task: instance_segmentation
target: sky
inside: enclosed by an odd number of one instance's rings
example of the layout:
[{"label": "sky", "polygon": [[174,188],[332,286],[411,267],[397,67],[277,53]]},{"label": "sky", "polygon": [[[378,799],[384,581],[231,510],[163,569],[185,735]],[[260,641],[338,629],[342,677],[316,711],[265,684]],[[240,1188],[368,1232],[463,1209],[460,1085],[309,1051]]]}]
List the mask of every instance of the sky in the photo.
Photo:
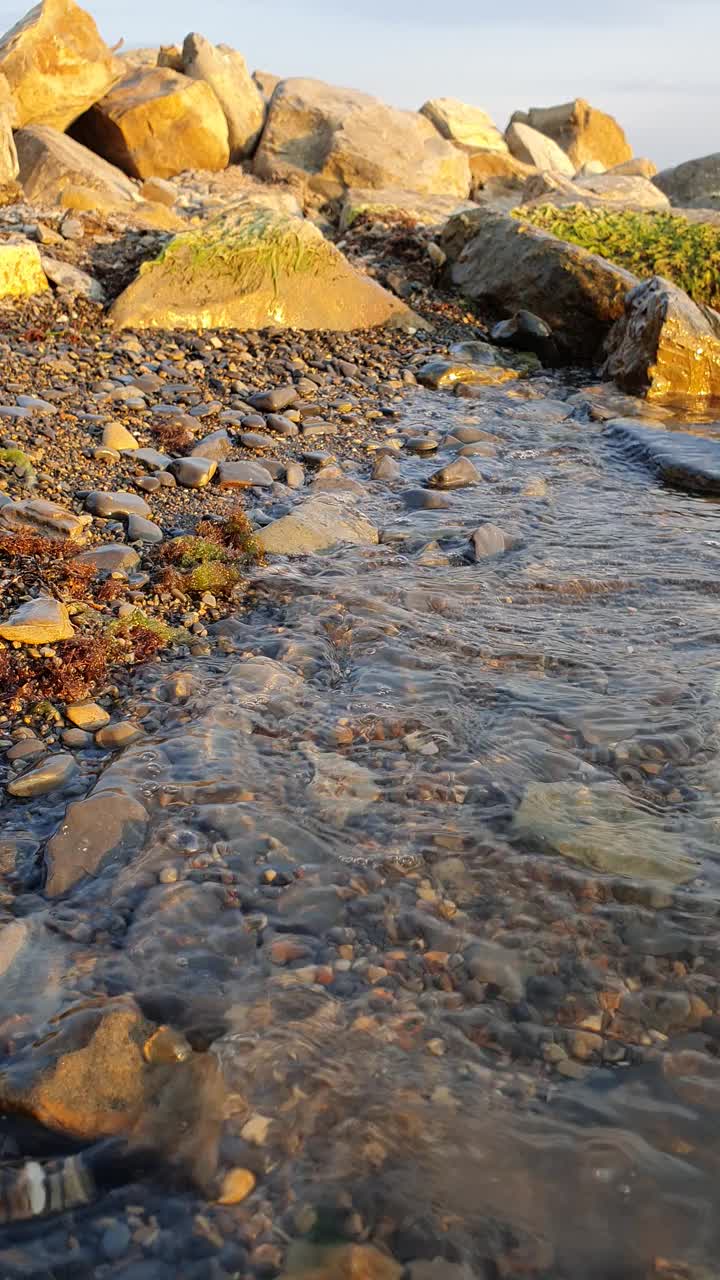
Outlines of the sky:
[{"label": "sky", "polygon": [[[473,0],[242,0],[123,0],[90,0],[87,5],[109,44],[124,38],[125,48],[180,43],[189,30],[199,30],[212,41],[230,43],[244,54],[250,66],[282,75],[305,75],[373,93],[395,106],[417,109],[427,97],[454,97],[488,110],[502,129],[514,110],[553,105],[580,96],[617,117],[637,155],[648,155],[660,168],[720,150],[720,78],[716,70],[720,35],[720,0]],[[4,29],[19,19],[25,8],[0,0],[0,19]]]}]

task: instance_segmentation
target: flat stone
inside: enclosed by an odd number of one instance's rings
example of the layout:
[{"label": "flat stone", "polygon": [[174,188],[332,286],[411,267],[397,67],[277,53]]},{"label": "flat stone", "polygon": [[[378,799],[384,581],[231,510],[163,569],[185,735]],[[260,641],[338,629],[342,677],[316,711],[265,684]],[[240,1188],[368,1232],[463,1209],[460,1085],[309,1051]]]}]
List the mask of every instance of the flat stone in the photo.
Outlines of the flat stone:
[{"label": "flat stone", "polygon": [[408,438],[405,442],[405,448],[410,452],[418,455],[429,454],[437,451],[439,444],[439,440],[434,436],[424,436],[414,437]]},{"label": "flat stone", "polygon": [[99,281],[85,271],[69,263],[52,258],[45,254],[41,254],[41,265],[45,275],[58,289],[70,294],[79,295],[97,303],[104,303],[106,299],[105,291]]},{"label": "flat stone", "polygon": [[265,420],[266,428],[282,436],[290,438],[297,436],[299,433],[298,425],[285,416],[280,414],[269,413]]},{"label": "flat stone", "polygon": [[97,703],[90,701],[86,701],[67,705],[65,709],[65,716],[74,726],[89,732],[94,732],[104,727],[110,721],[110,716],[106,709]]},{"label": "flat stone", "polygon": [[401,495],[405,506],[410,510],[448,510],[451,506],[451,500],[440,492],[423,489],[405,490]]},{"label": "flat stone", "polygon": [[255,451],[262,452],[268,450],[274,450],[276,447],[276,442],[272,437],[256,432],[243,432],[240,437],[240,442],[243,447]]},{"label": "flat stone", "polygon": [[257,393],[251,396],[249,402],[254,408],[264,413],[279,413],[295,404],[300,398],[297,389],[292,385],[286,385],[266,391]]},{"label": "flat stone", "polygon": [[155,523],[140,516],[129,515],[127,525],[127,540],[132,543],[137,542],[149,544],[155,544],[163,541],[163,533],[161,528]]},{"label": "flat stone", "polygon": [[323,492],[328,493],[346,493],[358,496],[365,496],[367,492],[364,485],[348,476],[327,474],[323,470],[311,485],[309,490],[313,493]]},{"label": "flat stone", "polygon": [[218,464],[215,459],[196,455],[191,457],[179,458],[170,463],[168,469],[180,486],[196,489],[206,487],[216,472]]},{"label": "flat stone", "polygon": [[143,447],[136,449],[133,455],[133,461],[141,462],[149,471],[165,470],[170,464],[172,460],[171,456],[152,448]]},{"label": "flat stone", "polygon": [[62,741],[65,746],[75,749],[85,749],[93,745],[93,734],[87,731],[77,728],[64,729],[61,735]]},{"label": "flat stone", "polygon": [[250,461],[224,462],[220,464],[219,470],[218,487],[223,488],[235,488],[242,489],[256,487],[271,487],[273,479],[270,473],[264,465]]},{"label": "flat stone", "polygon": [[25,773],[11,781],[6,788],[11,796],[19,798],[31,798],[47,794],[65,785],[78,770],[74,757],[67,753],[53,753]]},{"label": "flat stone", "polygon": [[5,757],[8,762],[13,763],[20,761],[26,762],[31,759],[46,754],[47,750],[46,744],[42,740],[32,737],[17,742],[7,750]]},{"label": "flat stone", "polygon": [[635,419],[617,419],[607,422],[605,429],[607,434],[648,465],[669,486],[692,493],[720,494],[720,441],[680,431],[670,431],[655,425],[640,425]]},{"label": "flat stone", "polygon": [[190,452],[191,457],[199,456],[208,459],[213,459],[219,462],[229,457],[233,449],[233,443],[226,429],[219,429],[206,436],[193,446]]},{"label": "flat stone", "polygon": [[318,495],[307,500],[292,512],[267,526],[256,535],[258,541],[265,551],[292,556],[311,554],[345,542],[363,545],[372,545],[379,541],[377,529],[356,510],[346,506],[328,495]]},{"label": "flat stone", "polygon": [[75,557],[73,562],[89,565],[95,568],[98,572],[109,573],[134,569],[140,562],[140,555],[131,547],[122,543],[111,543],[89,549]]},{"label": "flat stone", "polygon": [[0,624],[0,637],[6,640],[27,645],[38,645],[51,644],[71,638],[75,633],[66,608],[63,604],[47,596],[41,596],[22,605]]},{"label": "flat stone", "polygon": [[95,733],[96,744],[104,749],[115,750],[121,750],[145,735],[142,727],[130,721],[120,721],[106,725]]},{"label": "flat stone", "polygon": [[56,503],[41,499],[26,499],[4,505],[0,510],[0,531],[17,532],[34,532],[50,538],[80,540],[86,531],[88,519],[79,517]]},{"label": "flat stone", "polygon": [[480,474],[472,463],[467,458],[459,458],[434,473],[427,481],[429,487],[439,489],[453,489],[475,485],[481,482]]},{"label": "flat stone", "polygon": [[294,489],[302,488],[305,482],[305,475],[303,467],[298,463],[291,462],[286,466],[285,483],[289,488]]},{"label": "flat stone", "polygon": [[95,790],[88,798],[71,803],[58,830],[48,843],[45,858],[47,870],[46,892],[51,898],[63,894],[85,877],[94,875],[107,860],[124,860],[141,850],[149,818],[145,807],[125,792],[107,789]]},{"label": "flat stone", "polygon": [[103,446],[120,451],[127,450],[137,451],[139,447],[137,439],[121,422],[110,422],[103,428],[102,442]]},{"label": "flat stone", "polygon": [[147,517],[151,516],[151,510],[148,505],[139,495],[125,491],[92,491],[85,500],[85,507],[92,515],[107,518],[132,514]]},{"label": "flat stone", "polygon": [[302,433],[304,437],[311,438],[336,434],[338,430],[337,425],[328,421],[321,419],[304,419],[302,425]]}]

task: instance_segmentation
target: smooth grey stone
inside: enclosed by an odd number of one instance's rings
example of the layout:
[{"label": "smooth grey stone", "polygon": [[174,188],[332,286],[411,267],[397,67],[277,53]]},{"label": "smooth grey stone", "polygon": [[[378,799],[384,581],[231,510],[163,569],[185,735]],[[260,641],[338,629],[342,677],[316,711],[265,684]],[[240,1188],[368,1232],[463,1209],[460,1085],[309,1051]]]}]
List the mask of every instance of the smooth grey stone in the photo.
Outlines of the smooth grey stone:
[{"label": "smooth grey stone", "polygon": [[221,461],[231,455],[234,445],[226,429],[219,429],[202,438],[190,451],[190,457],[198,456]]},{"label": "smooth grey stone", "polygon": [[284,415],[276,414],[269,414],[266,419],[266,423],[267,429],[273,431],[278,434],[289,438],[296,437],[299,433],[299,429],[297,425]]},{"label": "smooth grey stone", "polygon": [[284,409],[296,404],[299,398],[298,390],[292,385],[285,385],[271,390],[258,393],[250,397],[250,402],[254,409],[269,413],[280,412]]},{"label": "smooth grey stone", "polygon": [[111,543],[92,548],[73,557],[74,563],[89,564],[100,572],[109,573],[134,569],[140,562],[140,558],[137,552],[131,547],[123,543]]},{"label": "smooth grey stone", "polygon": [[458,458],[432,475],[427,481],[428,487],[443,489],[453,489],[477,485],[481,480],[480,474],[469,460],[465,458]]},{"label": "smooth grey stone", "polygon": [[8,794],[18,798],[29,798],[44,795],[65,785],[78,769],[74,757],[67,753],[53,753],[25,773],[14,779],[7,786]]},{"label": "smooth grey stone", "polygon": [[128,519],[127,530],[128,541],[152,544],[163,542],[163,530],[156,524],[140,516],[131,515]]},{"label": "smooth grey stone", "polygon": [[306,438],[312,438],[330,435],[337,434],[338,429],[337,425],[324,420],[318,419],[306,420],[304,419],[302,425],[302,435]]},{"label": "smooth grey stone", "polygon": [[133,451],[132,456],[132,460],[141,462],[149,471],[165,470],[172,460],[170,456],[153,448],[147,448],[143,447]]},{"label": "smooth grey stone", "polygon": [[93,491],[85,498],[85,509],[93,515],[105,518],[134,514],[147,517],[151,515],[151,511],[148,505],[139,495],[120,490],[121,491]]},{"label": "smooth grey stone", "polygon": [[259,451],[272,450],[276,448],[276,443],[272,437],[256,432],[243,432],[240,436],[240,442],[244,448]]},{"label": "smooth grey stone", "polygon": [[422,489],[406,490],[401,495],[406,507],[411,510],[445,510],[451,507],[451,500],[439,492]]},{"label": "smooth grey stone", "polygon": [[304,470],[299,463],[291,462],[286,466],[285,483],[290,489],[297,489],[303,487],[305,480],[305,475]]},{"label": "smooth grey stone", "polygon": [[384,481],[390,483],[394,482],[400,479],[401,473],[401,469],[400,465],[396,459],[388,455],[384,455],[375,461],[372,472],[372,479],[376,481]]},{"label": "smooth grey stone", "polygon": [[489,522],[480,526],[470,537],[472,557],[477,561],[501,554],[513,548],[516,544],[516,540],[499,527]]},{"label": "smooth grey stone", "polygon": [[217,469],[217,460],[210,458],[196,455],[191,457],[174,459],[170,464],[168,470],[174,477],[177,483],[181,486],[195,489],[207,486]]},{"label": "smooth grey stone", "polygon": [[249,461],[225,462],[219,465],[219,488],[237,488],[270,487],[274,481],[269,469],[260,463]]}]

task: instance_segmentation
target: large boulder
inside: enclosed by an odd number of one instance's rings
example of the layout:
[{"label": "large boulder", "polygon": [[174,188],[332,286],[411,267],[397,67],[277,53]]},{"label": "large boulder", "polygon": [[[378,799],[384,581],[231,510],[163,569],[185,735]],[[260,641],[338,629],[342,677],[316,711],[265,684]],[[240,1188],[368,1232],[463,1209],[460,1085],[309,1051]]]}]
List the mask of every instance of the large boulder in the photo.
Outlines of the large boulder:
[{"label": "large boulder", "polygon": [[0,73],[0,188],[13,184],[18,175],[18,157],[13,135],[13,128],[17,122],[17,113],[15,103],[6,77]]},{"label": "large boulder", "polygon": [[530,177],[523,188],[522,205],[550,204],[561,207],[579,204],[589,208],[623,208],[639,210],[668,210],[670,206],[667,197],[649,180],[640,176],[627,176],[615,173],[605,173],[579,178],[573,181],[561,175],[544,172]]},{"label": "large boulder", "polygon": [[517,121],[510,124],[506,134],[506,139],[510,152],[515,158],[540,170],[563,174],[570,178],[574,177],[576,168],[567,155],[555,142],[525,123]]},{"label": "large boulder", "polygon": [[262,94],[249,73],[244,57],[237,51],[224,44],[216,46],[199,34],[191,33],[186,37],[183,48],[183,70],[186,76],[208,83],[214,91],[224,112],[228,127],[230,155],[231,162],[236,163],[253,153],[263,128],[267,106]]},{"label": "large boulder", "polygon": [[371,189],[396,188],[430,194],[469,195],[470,175],[466,154],[444,139],[423,115],[393,108],[366,94],[336,87],[311,79],[290,79],[281,83],[273,94],[263,135],[254,162],[255,174],[264,179],[306,176],[312,188],[331,199],[350,188]]},{"label": "large boulder", "polygon": [[41,205],[60,204],[68,188],[82,188],[94,191],[118,205],[128,204],[139,200],[137,191],[130,179],[121,170],[110,164],[67,135],[47,126],[30,126],[19,131],[15,138],[19,162],[19,177],[27,199]]},{"label": "large boulder", "polygon": [[118,327],[262,329],[266,326],[347,331],[391,323],[420,323],[405,305],[370,278],[359,273],[312,223],[257,205],[239,205],[210,220],[202,228],[176,236],[157,260],[144,264],[137,278],[116,301],[110,314]]},{"label": "large boulder", "polygon": [[500,316],[511,316],[522,309],[542,318],[551,329],[560,354],[566,359],[586,361],[595,358],[613,324],[623,315],[625,294],[637,284],[637,277],[601,258],[510,216],[480,209],[474,212],[458,214],[447,223],[439,242],[448,256],[449,279],[465,297],[481,303],[484,309]]},{"label": "large boulder", "polygon": [[635,157],[622,163],[611,167],[608,171],[613,174],[617,174],[629,176],[637,176],[652,179],[658,172],[657,167],[654,162],[645,157]]},{"label": "large boulder", "polygon": [[548,108],[532,108],[528,113],[516,112],[512,121],[528,125],[554,141],[570,158],[576,171],[586,162],[599,161],[608,168],[632,159],[633,153],[622,129],[613,117],[594,108],[583,99],[576,99],[572,102]]},{"label": "large boulder", "polygon": [[42,266],[40,254],[37,245],[28,241],[22,241],[17,243],[9,242],[0,243],[0,298],[30,296],[44,292],[48,289],[48,282]]},{"label": "large boulder", "polygon": [[606,348],[607,358],[603,371],[604,375],[615,380],[623,390],[650,398],[685,397],[720,397],[720,314],[707,307],[698,306],[680,288],[658,276],[637,285],[627,296],[623,314],[609,334]]},{"label": "large boulder", "polygon": [[63,131],[84,111],[100,98],[122,73],[122,67],[101,38],[93,18],[71,0],[43,0],[0,39],[0,70],[7,78],[15,101],[18,127],[30,124],[46,124]]},{"label": "large boulder", "polygon": [[665,193],[673,205],[682,206],[699,202],[708,197],[717,197],[720,193],[720,152],[688,161],[674,167],[666,169],[656,175],[653,180],[656,186]]},{"label": "large boulder", "polygon": [[420,113],[431,122],[442,136],[468,152],[485,151],[507,153],[508,148],[502,134],[487,113],[481,109],[451,98],[440,98],[426,101],[420,109]]},{"label": "large boulder", "polygon": [[519,189],[523,187],[525,180],[537,172],[535,166],[521,161],[508,152],[504,153],[486,151],[475,153],[469,156],[473,192],[504,183],[508,189]]},{"label": "large boulder", "polygon": [[205,81],[191,79],[169,68],[140,68],[123,79],[75,123],[73,134],[78,140],[135,178],[159,177],[168,178],[190,169],[220,170],[227,166],[229,159],[228,128],[223,110],[212,88]]}]

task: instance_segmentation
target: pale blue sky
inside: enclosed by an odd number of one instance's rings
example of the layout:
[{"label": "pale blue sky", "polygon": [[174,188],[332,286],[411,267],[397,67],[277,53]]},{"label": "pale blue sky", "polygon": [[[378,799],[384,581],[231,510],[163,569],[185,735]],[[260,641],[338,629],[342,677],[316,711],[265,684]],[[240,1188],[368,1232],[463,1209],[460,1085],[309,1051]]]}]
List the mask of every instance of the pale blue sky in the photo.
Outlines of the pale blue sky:
[{"label": "pale blue sky", "polygon": [[[307,75],[372,92],[397,106],[417,108],[427,96],[454,96],[488,109],[502,128],[513,109],[548,105],[581,96],[619,117],[637,154],[650,155],[661,167],[720,149],[720,78],[716,69],[720,39],[720,0],[484,0],[355,0],[239,0],[124,0],[93,0],[87,5],[110,44],[124,36],[126,47],[180,42],[188,30],[198,30],[213,40],[234,44],[252,67],[287,75]],[[0,19],[4,28],[15,22],[25,9],[0,0]]]}]

